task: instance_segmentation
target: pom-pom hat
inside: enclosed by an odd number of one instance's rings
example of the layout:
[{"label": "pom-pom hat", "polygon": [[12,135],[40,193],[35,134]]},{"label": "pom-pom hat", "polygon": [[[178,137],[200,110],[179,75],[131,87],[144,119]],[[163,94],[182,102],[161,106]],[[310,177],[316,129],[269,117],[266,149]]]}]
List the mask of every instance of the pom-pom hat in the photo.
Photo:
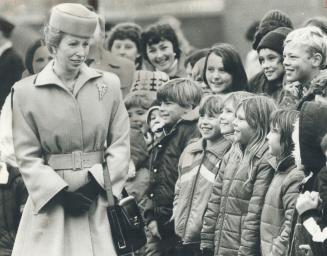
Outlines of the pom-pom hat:
[{"label": "pom-pom hat", "polygon": [[50,26],[63,32],[73,35],[83,37],[89,37],[93,36],[97,23],[97,15],[93,12],[89,10],[84,6],[80,4],[72,3],[65,3],[56,5],[52,8],[49,23]]}]

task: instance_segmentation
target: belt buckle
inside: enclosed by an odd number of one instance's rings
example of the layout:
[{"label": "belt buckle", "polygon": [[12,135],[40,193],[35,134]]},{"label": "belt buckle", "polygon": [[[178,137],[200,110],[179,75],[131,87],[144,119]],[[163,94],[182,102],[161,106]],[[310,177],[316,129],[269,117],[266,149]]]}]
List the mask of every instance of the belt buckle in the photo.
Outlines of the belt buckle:
[{"label": "belt buckle", "polygon": [[81,151],[73,151],[72,154],[73,169],[74,171],[78,169],[83,169],[83,152]]}]

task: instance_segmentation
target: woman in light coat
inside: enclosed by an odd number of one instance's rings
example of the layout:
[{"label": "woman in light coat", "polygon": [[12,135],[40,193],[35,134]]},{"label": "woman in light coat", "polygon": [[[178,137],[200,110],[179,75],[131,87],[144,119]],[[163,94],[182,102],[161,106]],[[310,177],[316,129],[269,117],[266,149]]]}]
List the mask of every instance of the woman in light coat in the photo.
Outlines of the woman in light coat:
[{"label": "woman in light coat", "polygon": [[60,4],[52,8],[49,24],[45,30],[46,43],[54,58],[39,74],[24,79],[15,84],[13,91],[13,137],[17,161],[29,194],[18,231],[12,256],[78,256],[95,256],[116,255],[106,212],[107,202],[103,188],[103,171],[109,171],[113,186],[113,194],[119,195],[124,185],[129,163],[129,126],[128,115],[122,100],[119,79],[113,74],[92,69],[83,64],[89,50],[89,41],[96,27],[97,16],[80,4]]}]

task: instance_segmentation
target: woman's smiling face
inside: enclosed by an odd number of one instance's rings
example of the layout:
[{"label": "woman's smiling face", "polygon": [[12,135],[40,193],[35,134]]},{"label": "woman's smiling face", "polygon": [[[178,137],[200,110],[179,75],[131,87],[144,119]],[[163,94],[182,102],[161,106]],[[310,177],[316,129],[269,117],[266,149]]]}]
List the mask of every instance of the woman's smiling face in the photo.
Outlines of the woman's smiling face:
[{"label": "woman's smiling face", "polygon": [[150,62],[157,70],[161,71],[166,72],[170,69],[173,64],[175,60],[176,53],[174,52],[173,43],[168,40],[163,40],[156,43],[158,44],[147,45],[146,49],[146,53],[148,58]]}]

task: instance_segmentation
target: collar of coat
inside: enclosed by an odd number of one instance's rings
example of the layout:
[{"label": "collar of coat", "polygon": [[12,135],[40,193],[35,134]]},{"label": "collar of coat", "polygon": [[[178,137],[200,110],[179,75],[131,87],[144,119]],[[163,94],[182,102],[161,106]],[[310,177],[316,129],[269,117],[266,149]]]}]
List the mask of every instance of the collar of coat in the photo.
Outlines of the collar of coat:
[{"label": "collar of coat", "polygon": [[[38,86],[52,85],[56,85],[63,88],[63,89],[68,90],[66,86],[63,83],[53,71],[53,60],[48,63],[40,73],[36,75],[34,82],[35,85]],[[91,79],[98,77],[100,77],[104,74],[94,69],[90,68],[84,63],[81,66],[79,75],[78,76],[74,90],[74,94],[75,94],[82,88],[85,83]]]},{"label": "collar of coat", "polygon": [[227,145],[232,143],[222,136],[221,136],[218,141],[209,147],[207,147],[206,139],[205,141],[203,138],[195,139],[197,140],[190,144],[189,145],[189,152],[192,153],[196,153],[201,152],[205,150],[215,155],[221,159],[226,152],[222,152],[222,149],[225,148],[229,149],[229,147],[226,147]]}]

